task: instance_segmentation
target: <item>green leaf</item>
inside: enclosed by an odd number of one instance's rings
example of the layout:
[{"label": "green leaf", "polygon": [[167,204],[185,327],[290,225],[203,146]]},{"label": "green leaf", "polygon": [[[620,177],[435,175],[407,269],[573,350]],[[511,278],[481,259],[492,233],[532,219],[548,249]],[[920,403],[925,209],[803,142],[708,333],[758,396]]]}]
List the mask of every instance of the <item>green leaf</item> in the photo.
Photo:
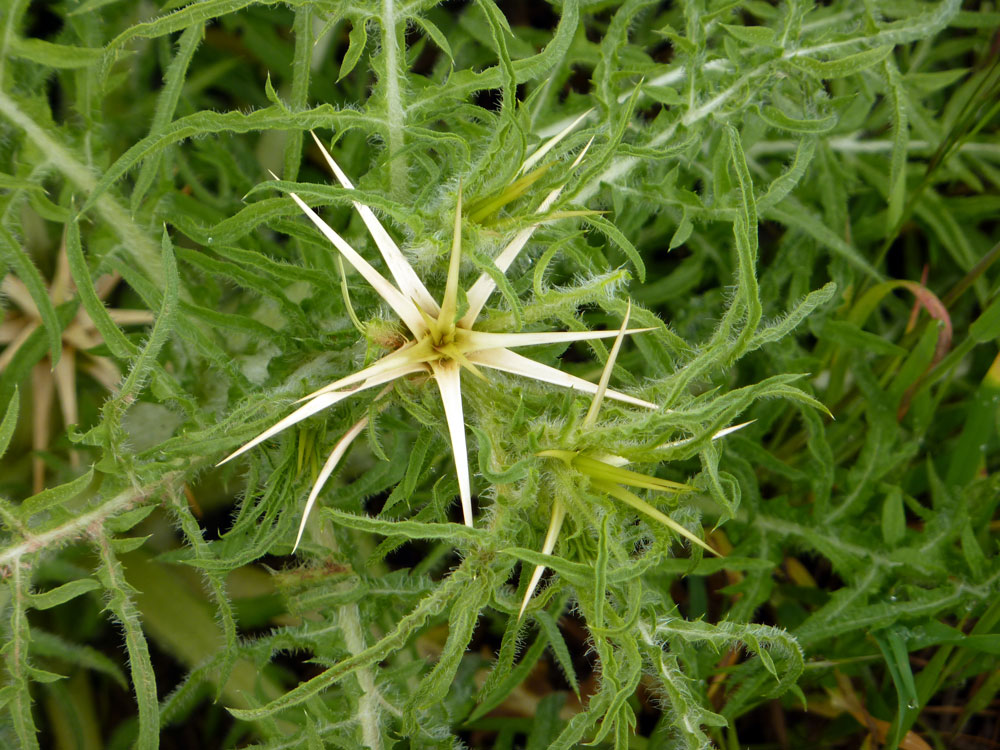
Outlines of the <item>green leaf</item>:
[{"label": "green leaf", "polygon": [[825,320],[816,332],[817,336],[823,340],[838,344],[846,349],[858,349],[880,355],[895,356],[904,356],[908,354],[907,350],[887,340],[882,336],[868,332],[860,328],[852,322],[840,320]]},{"label": "green leaf", "polygon": [[592,571],[589,565],[569,561],[557,555],[546,555],[531,549],[515,547],[507,547],[501,550],[501,554],[516,558],[521,561],[551,569],[575,585],[586,585],[592,582]]},{"label": "green leaf", "polygon": [[822,61],[806,56],[799,56],[792,58],[791,62],[795,66],[820,79],[827,80],[841,78],[856,74],[883,61],[892,53],[893,45],[886,44],[843,57],[826,61]]},{"label": "green leaf", "polygon": [[16,387],[7,405],[3,419],[0,423],[0,457],[5,453],[9,444],[17,423],[19,411],[19,394]]},{"label": "green leaf", "polygon": [[[313,48],[316,38],[313,21],[314,17],[313,8],[307,6],[296,9],[293,27],[295,45],[292,63],[292,82],[288,105],[294,110],[301,110],[307,108],[311,78],[311,68]],[[303,133],[300,129],[289,132],[285,147],[283,178],[292,182],[298,178],[302,155]]]},{"label": "green leaf", "polygon": [[811,292],[798,301],[786,314],[775,321],[759,329],[751,341],[749,349],[755,349],[766,344],[781,340],[790,334],[810,315],[831,300],[837,292],[836,282],[829,282],[822,288]]},{"label": "green leaf", "polygon": [[443,51],[452,62],[454,62],[454,57],[446,37],[438,27],[426,17],[416,16],[413,20],[434,42],[436,46]]},{"label": "green leaf", "polygon": [[[181,36],[177,53],[167,69],[164,79],[164,85],[157,99],[156,110],[149,131],[151,135],[163,131],[173,117],[179,102],[184,82],[194,54],[204,37],[204,22],[187,27]],[[130,198],[131,210],[135,213],[152,183],[161,164],[162,152],[145,163],[136,179]]]},{"label": "green leaf", "polygon": [[919,710],[919,700],[910,664],[909,654],[905,641],[896,628],[873,634],[882,653],[897,691],[898,710],[886,740],[887,747],[896,747],[902,735],[902,724],[905,714]]},{"label": "green leaf", "polygon": [[579,686],[569,649],[559,630],[557,623],[547,611],[540,609],[534,611],[533,617],[544,632],[558,664],[565,678],[575,693],[579,696]]},{"label": "green leaf", "polygon": [[354,68],[361,57],[367,44],[367,22],[364,18],[354,22],[349,36],[349,46],[341,64],[337,80],[339,82],[348,75]]},{"label": "green leaf", "polygon": [[131,553],[141,548],[149,539],[150,535],[135,537],[125,537],[110,539],[109,542],[110,547],[116,554],[125,555]]},{"label": "green leaf", "polygon": [[[512,66],[517,84],[538,80],[548,73],[564,59],[574,40],[579,22],[579,0],[566,0],[562,5],[562,12],[556,32],[546,46],[538,54],[512,61]],[[480,72],[465,70],[455,73],[449,78],[449,87],[431,87],[411,104],[412,116],[441,112],[442,101],[462,100],[474,92],[502,86],[502,72],[499,65]]]},{"label": "green leaf", "polygon": [[468,579],[456,571],[396,624],[396,628],[378,642],[310,679],[262,707],[249,709],[228,709],[231,714],[242,720],[259,720],[308,700],[330,685],[344,677],[384,659],[388,654],[402,647],[417,628],[422,626],[431,615],[437,615],[451,602],[460,586]]},{"label": "green leaf", "polygon": [[106,675],[124,690],[128,690],[127,680],[120,667],[108,657],[95,649],[67,641],[53,634],[36,627],[31,632],[30,652],[35,655],[52,658]]},{"label": "green leaf", "polygon": [[678,224],[676,229],[669,242],[668,249],[672,250],[685,244],[691,236],[693,229],[693,224],[690,219],[688,211],[684,210],[681,220]]},{"label": "green leaf", "polygon": [[265,96],[269,102],[277,108],[283,111],[288,111],[287,108],[274,88],[271,79],[269,72],[265,79]]},{"label": "green leaf", "polygon": [[[201,111],[173,121],[159,133],[152,133],[133,145],[110,167],[103,173],[80,210],[81,214],[87,212],[114,183],[143,159],[159,152],[171,145],[187,139],[217,133],[240,133],[277,129],[289,129],[302,130],[333,126],[343,130],[372,123],[369,117],[352,110],[339,110],[327,103],[316,108],[292,113],[283,108],[274,106],[253,111],[247,114],[238,111],[221,113]],[[421,131],[414,129],[413,134],[418,135]]]},{"label": "green leaf", "polygon": [[958,69],[929,72],[908,72],[903,75],[903,82],[910,88],[924,94],[929,94],[948,87],[967,76],[970,72],[968,68],[956,68]]},{"label": "green leaf", "polygon": [[477,706],[468,717],[467,722],[475,722],[488,714],[504,702],[513,690],[525,680],[543,655],[548,642],[547,634],[543,629],[523,655],[519,663],[501,679],[494,677],[497,673],[496,668],[489,678],[495,681],[495,685],[491,690],[487,691],[489,683],[485,684]]},{"label": "green leaf", "polygon": [[643,87],[643,92],[655,101],[665,104],[672,107],[682,105],[684,100],[680,93],[674,88],[666,86],[647,85]]},{"label": "green leaf", "polygon": [[733,38],[753,46],[759,46],[776,47],[780,46],[776,40],[776,34],[774,30],[770,28],[762,26],[751,26],[720,24]]},{"label": "green leaf", "polygon": [[4,227],[0,226],[0,258],[17,276],[27,289],[42,321],[48,343],[52,368],[58,362],[62,351],[62,328],[47,286],[36,267],[19,243]]},{"label": "green leaf", "polygon": [[599,230],[619,248],[628,258],[635,269],[640,281],[644,283],[646,275],[646,269],[639,252],[628,238],[613,224],[602,216],[585,216],[584,221]]},{"label": "green leaf", "polygon": [[810,119],[793,118],[772,105],[766,105],[759,109],[760,116],[768,124],[777,129],[784,130],[795,133],[814,134],[827,132],[835,127],[838,119],[832,115],[820,118]]},{"label": "green leaf", "polygon": [[1000,338],[1000,295],[994,297],[990,303],[969,327],[969,333],[972,339],[978,343],[985,343]]},{"label": "green leaf", "polygon": [[120,425],[123,414],[128,405],[137,398],[139,391],[144,387],[148,375],[156,367],[156,359],[172,330],[178,306],[179,281],[172,243],[164,226],[161,244],[164,288],[160,307],[150,335],[145,345],[134,359],[131,368],[123,381],[118,394],[104,405],[103,410],[106,425],[116,431]]},{"label": "green leaf", "polygon": [[82,15],[115,3],[123,1],[121,0],[86,0],[66,14],[70,17],[76,15]]},{"label": "green leaf", "polygon": [[684,54],[691,55],[697,51],[697,45],[685,36],[679,33],[668,23],[656,30],[656,33],[667,38],[674,47]]},{"label": "green leaf", "polygon": [[[252,5],[276,5],[279,0],[202,0],[202,1],[162,15],[151,20],[133,25],[110,41],[107,46],[107,51],[114,51],[133,39],[151,39],[183,30],[195,24],[238,11]],[[311,0],[282,0],[282,4],[296,7],[302,5],[311,4]]]},{"label": "green leaf", "polygon": [[92,578],[82,578],[59,586],[42,593],[29,594],[28,601],[33,609],[44,610],[60,605],[94,589],[100,588],[100,583]]},{"label": "green leaf", "polygon": [[774,205],[763,212],[765,217],[782,223],[787,226],[801,231],[849,262],[854,267],[876,280],[881,279],[881,275],[857,249],[826,226],[818,216],[811,212],[791,197],[784,199],[780,206]]},{"label": "green leaf", "polygon": [[1000,355],[994,361],[966,406],[964,425],[951,453],[947,466],[946,483],[950,486],[965,486],[974,479],[985,460],[984,452],[996,432],[996,421],[994,417],[994,408],[1000,393]]},{"label": "green leaf", "polygon": [[30,581],[25,579],[25,572],[20,559],[15,559],[9,567],[10,620],[8,640],[0,651],[4,654],[10,686],[13,690],[4,697],[8,705],[7,711],[21,748],[37,750],[39,745],[31,708],[32,701],[29,689],[30,666],[27,659],[30,639],[30,632],[25,605],[25,594]]},{"label": "green leaf", "polygon": [[130,530],[147,517],[158,507],[154,504],[148,504],[123,512],[108,520],[105,525],[106,529],[114,533],[123,533]]},{"label": "green leaf", "polygon": [[26,522],[34,516],[56,506],[60,506],[77,497],[90,486],[94,478],[94,467],[84,474],[66,483],[45,490],[26,499],[18,509],[19,516]]},{"label": "green leaf", "polygon": [[[974,580],[978,581],[983,579],[987,570],[988,560],[981,547],[971,524],[967,522],[963,528],[961,536],[961,546],[964,557]],[[1000,641],[1000,638],[995,638],[993,642]]]},{"label": "green leaf", "polygon": [[814,156],[817,139],[811,137],[801,138],[797,146],[795,157],[791,166],[771,182],[766,192],[757,202],[759,212],[766,212],[768,208],[780,203],[800,182],[806,173]]},{"label": "green leaf", "polygon": [[536,703],[531,721],[530,730],[526,739],[525,750],[550,750],[563,722],[560,716],[560,712],[566,700],[565,694],[557,693],[550,693]]},{"label": "green leaf", "polygon": [[489,595],[481,581],[478,586],[468,587],[452,606],[448,621],[448,636],[437,662],[432,671],[422,680],[410,699],[410,704],[420,708],[428,708],[445,699],[453,685],[457,671],[471,639],[482,608]]},{"label": "green leaf", "polygon": [[66,678],[65,676],[35,667],[29,665],[25,673],[34,681],[43,684],[50,684]]},{"label": "green leaf", "polygon": [[598,540],[597,554],[594,565],[593,610],[590,620],[595,628],[605,628],[604,608],[607,601],[607,582],[609,555],[609,517],[605,516],[602,520]]},{"label": "green leaf", "polygon": [[31,61],[51,68],[68,69],[85,68],[99,61],[103,53],[103,49],[80,47],[53,43],[37,38],[24,39],[15,37],[11,42],[8,48],[9,54],[13,57]]},{"label": "green leaf", "polygon": [[336,522],[349,528],[390,536],[398,536],[410,539],[436,539],[468,542],[485,541],[489,538],[486,532],[456,523],[424,523],[412,521],[390,521],[354,515],[332,508],[324,508],[323,512],[332,517]]},{"label": "green leaf", "polygon": [[528,476],[533,459],[527,457],[509,467],[497,469],[494,465],[492,441],[486,433],[472,425],[471,430],[477,439],[479,472],[490,482],[495,485],[512,483],[522,481]]},{"label": "green leaf", "polygon": [[892,487],[883,501],[882,514],[882,535],[885,543],[891,547],[895,547],[904,539],[906,528],[906,521],[901,488],[897,487]]},{"label": "green leaf", "polygon": [[104,342],[116,357],[123,359],[130,358],[137,350],[111,319],[106,309],[94,290],[94,284],[86,263],[82,248],[78,221],[75,219],[67,224],[67,236],[66,245],[69,268],[84,308],[101,335]]},{"label": "green leaf", "polygon": [[894,230],[902,219],[906,192],[907,147],[909,139],[909,131],[906,96],[897,67],[892,60],[885,60],[883,65],[886,75],[890,97],[893,141],[893,147],[890,162],[889,189],[889,201],[887,219],[887,237]]}]

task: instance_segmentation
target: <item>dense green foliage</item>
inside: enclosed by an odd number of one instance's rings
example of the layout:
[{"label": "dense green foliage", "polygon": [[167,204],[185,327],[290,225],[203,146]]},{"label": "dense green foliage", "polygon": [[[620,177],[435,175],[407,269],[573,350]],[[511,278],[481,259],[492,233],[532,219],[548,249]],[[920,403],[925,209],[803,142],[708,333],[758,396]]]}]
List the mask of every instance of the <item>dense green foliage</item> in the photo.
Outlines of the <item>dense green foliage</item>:
[{"label": "dense green foliage", "polygon": [[[1000,556],[997,549],[1000,274],[994,266],[1000,209],[1000,14],[973,1],[812,2],[599,0],[443,3],[432,0],[219,0],[4,2],[0,12],[0,256],[5,266],[0,362],[3,679],[2,747],[518,748],[815,747],[954,747],[997,724],[980,714],[1000,692]],[[458,192],[462,191],[463,290],[482,272],[497,282],[479,327],[494,332],[619,328],[631,300],[631,324],[654,329],[626,339],[612,371],[611,386],[661,406],[654,412],[607,399],[591,425],[585,395],[491,370],[461,377],[476,525],[463,526],[446,416],[432,379],[403,377],[380,399],[360,393],[216,469],[217,462],[291,411],[293,401],[399,347],[403,328],[378,296],[304,217],[288,193],[300,195],[375,266],[384,267],[351,200],[372,207],[435,296],[445,288]],[[536,347],[533,358],[596,382],[609,356],[608,341]],[[369,423],[319,498],[296,554],[290,554],[307,494],[334,444],[363,417]],[[634,508],[648,501],[722,554],[715,558]],[[515,233],[542,221],[506,276],[491,261]],[[358,189],[337,187],[307,131],[322,138]],[[539,145],[586,113],[581,121],[520,180],[519,169]],[[553,555],[540,554],[554,503],[567,512]],[[691,493],[648,493],[637,474],[691,485]],[[550,569],[522,618],[517,615],[536,563]],[[565,185],[554,206],[535,215],[546,194]],[[628,459],[630,469],[610,470],[608,455]],[[723,427],[752,423],[713,441]]]}]

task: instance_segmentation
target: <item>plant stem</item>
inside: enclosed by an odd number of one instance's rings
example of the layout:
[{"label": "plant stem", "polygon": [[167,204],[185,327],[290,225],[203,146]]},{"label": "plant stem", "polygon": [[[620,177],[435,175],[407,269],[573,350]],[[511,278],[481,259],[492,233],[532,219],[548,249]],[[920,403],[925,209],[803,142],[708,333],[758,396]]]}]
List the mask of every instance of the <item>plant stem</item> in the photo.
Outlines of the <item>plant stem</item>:
[{"label": "plant stem", "polygon": [[[364,745],[371,750],[382,750],[383,744],[379,727],[380,703],[397,716],[400,712],[380,694],[371,669],[367,667],[361,667],[354,673],[363,693],[358,700],[357,719],[361,726]],[[365,651],[366,645],[358,606],[354,602],[340,606],[338,610],[338,620],[348,650],[353,657]],[[324,542],[335,555],[340,551],[335,534],[324,534]]]},{"label": "plant stem", "polygon": [[15,36],[15,26],[20,19],[24,12],[27,4],[26,0],[15,0],[9,6],[6,12],[6,22],[4,26],[3,33],[2,42],[0,42],[0,84],[2,84],[4,72],[5,64],[9,58],[8,51],[12,41]]},{"label": "plant stem", "polygon": [[35,749],[39,747],[36,728],[33,724],[28,687],[27,662],[28,644],[26,638],[28,631],[26,620],[25,584],[21,561],[16,559],[10,568],[10,583],[12,615],[11,620],[11,650],[6,661],[14,691],[11,697],[12,708],[11,715],[15,731],[21,742],[22,748]]},{"label": "plant stem", "polygon": [[83,536],[93,527],[98,527],[107,519],[126,510],[131,506],[155,492],[164,484],[174,478],[171,473],[144,487],[126,489],[90,512],[78,516],[45,532],[34,535],[23,541],[0,551],[0,568],[16,562],[25,556],[51,547],[55,547]]},{"label": "plant stem", "polygon": [[[361,725],[363,741],[368,750],[382,750],[383,745],[379,728],[379,695],[371,669],[361,668],[356,673],[357,680],[363,692],[359,699],[357,718]],[[353,656],[362,652],[365,646],[358,607],[354,602],[340,607],[339,620],[348,650]]]},{"label": "plant stem", "polygon": [[396,27],[397,22],[395,0],[383,0],[383,12],[381,22],[383,33],[383,53],[385,57],[385,71],[383,79],[387,126],[387,142],[390,172],[390,182],[393,198],[399,200],[406,195],[407,162],[403,154],[405,117],[401,96],[399,76],[400,72],[400,52]]}]

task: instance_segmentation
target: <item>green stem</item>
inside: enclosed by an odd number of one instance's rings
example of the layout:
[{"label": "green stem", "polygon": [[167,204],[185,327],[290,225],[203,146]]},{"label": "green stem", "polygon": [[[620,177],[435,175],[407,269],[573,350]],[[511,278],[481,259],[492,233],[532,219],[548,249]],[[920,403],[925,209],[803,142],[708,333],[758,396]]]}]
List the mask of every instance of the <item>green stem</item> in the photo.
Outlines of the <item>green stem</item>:
[{"label": "green stem", "polygon": [[[378,690],[370,668],[361,668],[355,674],[363,693],[358,700],[357,718],[361,726],[364,745],[371,750],[382,750],[383,745],[378,723],[379,717]],[[363,652],[365,645],[358,608],[354,602],[340,607],[339,620],[348,650],[354,657]]]},{"label": "green stem", "polygon": [[54,548],[88,534],[92,528],[98,528],[107,519],[120,513],[158,491],[160,487],[175,477],[169,473],[157,481],[142,487],[128,489],[116,495],[95,509],[74,518],[49,530],[32,536],[19,543],[8,547],[0,551],[0,567],[5,567],[20,560],[24,556],[50,548]]},{"label": "green stem", "polygon": [[405,119],[400,83],[400,58],[399,39],[396,28],[397,20],[395,0],[383,0],[383,12],[381,22],[383,33],[382,45],[385,58],[385,71],[383,79],[387,126],[387,142],[390,172],[390,181],[393,198],[398,200],[405,197],[407,182],[407,162],[403,154]]},{"label": "green stem", "polygon": [[94,542],[99,554],[103,570],[103,582],[109,594],[108,609],[121,624],[124,634],[134,695],[138,710],[138,733],[134,746],[138,750],[157,750],[159,746],[159,704],[157,698],[157,685],[141,616],[132,596],[133,591],[124,577],[124,571],[111,546],[111,541],[100,526],[94,529]]},{"label": "green stem", "polygon": [[11,43],[15,35],[15,26],[25,11],[27,4],[27,0],[15,0],[6,11],[6,21],[3,32],[2,44],[0,44],[0,86],[2,86],[5,65],[10,56],[8,52]]},{"label": "green stem", "polygon": [[7,658],[7,664],[12,685],[14,689],[9,710],[15,732],[21,742],[21,747],[30,750],[38,748],[37,731],[32,718],[27,672],[28,662],[28,628],[26,620],[25,590],[28,584],[22,578],[24,574],[20,560],[15,560],[10,567],[10,577],[11,605],[12,609],[10,643],[11,649]]}]

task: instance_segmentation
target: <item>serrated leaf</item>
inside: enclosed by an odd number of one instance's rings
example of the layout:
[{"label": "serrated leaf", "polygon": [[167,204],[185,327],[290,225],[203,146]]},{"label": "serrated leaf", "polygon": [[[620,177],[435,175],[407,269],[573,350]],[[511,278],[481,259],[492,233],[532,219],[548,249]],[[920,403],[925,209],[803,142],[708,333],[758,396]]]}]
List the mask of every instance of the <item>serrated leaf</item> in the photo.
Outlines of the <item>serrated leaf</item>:
[{"label": "serrated leaf", "polygon": [[388,521],[349,514],[332,508],[324,508],[323,512],[331,516],[333,520],[347,527],[388,536],[399,536],[411,539],[430,539],[475,541],[488,539],[486,532],[468,526],[456,524],[426,523],[411,521]]},{"label": "serrated leaf", "polygon": [[586,216],[584,221],[599,230],[621,250],[631,262],[641,282],[645,282],[646,270],[639,252],[628,238],[608,220],[601,216]]},{"label": "serrated leaf", "polygon": [[793,118],[774,106],[767,105],[760,108],[759,112],[763,120],[773,127],[791,132],[810,134],[815,134],[827,132],[835,127],[838,119],[833,115],[815,119],[809,119]]},{"label": "serrated leaf", "polygon": [[755,46],[775,47],[779,46],[776,41],[776,32],[772,28],[761,26],[752,26],[721,24],[722,27],[734,38],[747,44]]},{"label": "serrated leaf", "polygon": [[881,62],[893,52],[893,45],[887,44],[832,60],[822,61],[806,56],[799,56],[792,59],[793,64],[820,79],[827,80],[846,77],[860,72]]},{"label": "serrated leaf", "polygon": [[68,223],[66,244],[69,269],[77,288],[83,306],[101,335],[104,342],[115,356],[123,359],[135,354],[136,348],[113,322],[104,305],[94,290],[94,283],[87,267],[82,247],[78,221],[75,219]]}]

